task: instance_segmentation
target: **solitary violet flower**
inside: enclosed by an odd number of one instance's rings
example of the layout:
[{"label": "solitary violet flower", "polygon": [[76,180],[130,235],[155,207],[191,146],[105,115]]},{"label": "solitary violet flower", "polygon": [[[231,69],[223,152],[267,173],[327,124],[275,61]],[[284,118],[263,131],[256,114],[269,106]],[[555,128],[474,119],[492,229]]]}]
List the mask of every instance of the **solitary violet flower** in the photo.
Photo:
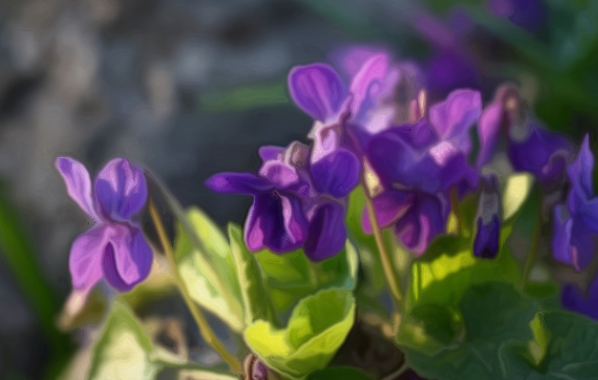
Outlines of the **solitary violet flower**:
[{"label": "solitary violet flower", "polygon": [[[323,260],[339,252],[344,246],[346,238],[344,223],[345,207],[341,202],[326,196],[322,196],[314,188],[308,167],[309,147],[295,141],[288,148],[274,147],[264,147],[259,150],[263,162],[258,175],[250,173],[220,173],[209,178],[205,183],[213,190],[223,193],[232,193],[252,195],[254,200],[245,223],[245,241],[250,250],[255,251],[266,248],[276,253],[288,252],[302,247],[309,258],[315,261]],[[321,179],[322,182],[330,181],[332,188],[340,183],[330,179]]]},{"label": "solitary violet flower", "polygon": [[591,281],[585,294],[577,285],[569,283],[564,285],[561,294],[561,302],[564,308],[586,315],[594,319],[598,320],[598,276]]},{"label": "solitary violet flower", "polygon": [[93,187],[88,172],[80,162],[67,157],[59,157],[54,164],[63,178],[69,195],[89,217],[96,223],[91,229],[78,237],[72,244],[69,261],[69,266],[75,290],[85,296],[97,282],[103,278],[112,286],[122,292],[128,291],[148,276],[152,263],[152,251],[141,231],[131,218],[142,210],[147,198],[147,185],[142,171],[124,158],[113,159],[99,172]]},{"label": "solitary violet flower", "polygon": [[571,265],[578,270],[582,270],[588,266],[594,257],[595,251],[594,239],[598,233],[598,199],[594,195],[592,175],[594,164],[594,158],[589,146],[589,136],[586,134],[576,160],[566,169],[571,183],[571,187],[567,201],[567,205],[557,205],[554,209],[554,233],[552,241],[553,256],[559,261]]},{"label": "solitary violet flower", "polygon": [[487,178],[485,177],[481,179],[482,187],[482,191],[480,197],[480,201],[478,209],[478,215],[476,219],[477,230],[474,242],[474,255],[483,258],[495,258],[499,249],[499,240],[501,223],[500,218],[500,198],[498,190],[498,179],[494,177]]}]

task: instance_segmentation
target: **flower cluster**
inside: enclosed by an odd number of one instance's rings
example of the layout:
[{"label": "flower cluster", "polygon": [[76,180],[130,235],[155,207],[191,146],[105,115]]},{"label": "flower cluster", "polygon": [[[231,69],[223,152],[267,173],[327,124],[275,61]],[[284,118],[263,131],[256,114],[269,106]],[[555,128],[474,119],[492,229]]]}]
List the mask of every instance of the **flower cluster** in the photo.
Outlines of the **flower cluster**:
[{"label": "flower cluster", "polygon": [[[289,90],[294,103],[314,120],[309,136],[313,143],[310,147],[296,142],[285,148],[264,147],[259,151],[264,163],[257,174],[218,173],[206,182],[215,191],[249,194],[255,197],[246,223],[245,238],[251,250],[268,248],[281,254],[302,247],[312,260],[322,260],[335,254],[342,248],[346,233],[343,223],[346,197],[355,186],[363,184],[372,198],[377,221],[381,228],[391,227],[405,246],[415,254],[423,254],[431,241],[438,235],[445,232],[453,193],[459,196],[481,189],[481,202],[474,253],[483,258],[496,256],[500,226],[500,203],[496,181],[482,175],[482,167],[490,161],[501,142],[506,145],[513,170],[531,172],[546,186],[563,181],[566,166],[573,155],[571,145],[565,138],[544,130],[529,115],[515,88],[506,86],[498,90],[495,100],[484,109],[480,92],[467,89],[455,90],[444,100],[429,107],[419,71],[413,65],[393,61],[387,52],[363,48],[357,48],[335,55],[339,71],[326,64],[319,63],[294,68],[288,77]],[[474,153],[471,130],[475,125],[480,148]],[[363,230],[372,233],[369,217],[364,213]]]}]

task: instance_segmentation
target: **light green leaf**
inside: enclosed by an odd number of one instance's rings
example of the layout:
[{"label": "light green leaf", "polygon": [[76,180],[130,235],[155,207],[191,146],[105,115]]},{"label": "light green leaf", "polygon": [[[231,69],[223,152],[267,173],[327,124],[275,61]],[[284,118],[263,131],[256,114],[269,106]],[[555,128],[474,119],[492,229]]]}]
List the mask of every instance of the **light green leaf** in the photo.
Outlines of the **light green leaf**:
[{"label": "light green leaf", "polygon": [[244,335],[248,345],[255,354],[271,368],[292,379],[302,379],[312,371],[325,368],[345,339],[354,322],[355,304],[351,291],[340,289],[327,289],[319,292],[300,301],[293,311],[286,328],[278,329],[267,321],[259,320],[247,328]]},{"label": "light green leaf", "polygon": [[301,249],[293,252],[278,255],[266,250],[258,251],[255,255],[262,273],[264,284],[270,297],[276,314],[283,314],[287,312],[301,299],[322,289],[334,287],[351,290],[355,288],[358,265],[358,256],[353,246],[347,241],[345,249],[333,257],[318,263],[312,263]]},{"label": "light green leaf", "polygon": [[271,320],[271,310],[267,292],[262,280],[263,277],[260,271],[256,258],[249,252],[243,239],[243,234],[240,227],[232,223],[228,225],[228,231],[231,247],[231,251],[237,273],[237,277],[240,284],[240,288],[243,304],[245,325],[249,325],[258,319]]},{"label": "light green leaf", "polygon": [[476,257],[471,253],[469,240],[456,238],[451,244],[446,244],[444,253],[437,253],[428,259],[425,254],[421,260],[415,261],[412,266],[409,291],[407,299],[407,306],[409,311],[420,305],[430,303],[440,305],[457,305],[466,291],[471,285],[492,281],[516,283],[520,280],[520,270],[518,264],[512,256],[509,249],[503,246],[496,258],[491,260]]},{"label": "light green leaf", "polygon": [[[234,331],[240,332],[244,328],[243,302],[234,261],[227,240],[216,225],[199,209],[193,208],[187,212],[186,220],[192,228],[192,233],[187,230],[183,222],[179,223],[177,230],[177,238],[175,244],[175,256],[179,272],[193,300],[220,318]],[[195,244],[194,238],[198,240],[202,244]]]},{"label": "light green leaf", "polygon": [[518,173],[510,176],[506,179],[506,182],[502,191],[502,198],[503,218],[504,222],[514,216],[521,208],[531,191],[533,183],[533,176],[528,173]]},{"label": "light green leaf", "polygon": [[152,380],[159,370],[159,366],[151,361],[150,357],[153,347],[150,339],[143,330],[139,323],[124,305],[117,302],[113,304],[112,310],[104,327],[102,335],[96,343],[93,353],[87,380]]}]

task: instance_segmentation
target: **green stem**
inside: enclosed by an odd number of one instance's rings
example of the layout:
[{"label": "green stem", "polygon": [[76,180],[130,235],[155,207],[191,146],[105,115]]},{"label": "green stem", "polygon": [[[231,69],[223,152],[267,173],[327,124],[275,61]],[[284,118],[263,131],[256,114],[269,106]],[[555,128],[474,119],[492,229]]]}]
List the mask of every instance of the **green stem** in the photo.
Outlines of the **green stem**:
[{"label": "green stem", "polygon": [[529,253],[527,257],[522,280],[521,289],[524,290],[527,284],[529,275],[536,259],[538,250],[540,237],[541,227],[541,218],[538,218],[535,225],[533,238]]},{"label": "green stem", "polygon": [[396,304],[397,308],[401,308],[404,298],[399,284],[400,284],[398,277],[393,267],[392,259],[385,246],[384,243],[380,227],[377,220],[372,200],[368,192],[367,186],[363,183],[365,198],[365,202],[368,213],[369,220],[372,227],[375,240],[381,260],[383,271],[391,293]]},{"label": "green stem", "polygon": [[207,320],[195,303],[191,299],[184,283],[177,269],[174,253],[170,244],[163,224],[153,200],[149,199],[149,209],[151,217],[155,227],[164,252],[168,260],[179,290],[199,329],[201,335],[205,342],[209,344],[223,359],[229,366],[232,372],[240,374],[242,370],[241,364],[237,358],[227,352],[224,346],[212,330]]},{"label": "green stem", "polygon": [[457,221],[457,230],[459,234],[464,235],[464,218],[459,207],[458,196],[456,187],[453,187],[451,191],[451,206],[454,214]]}]

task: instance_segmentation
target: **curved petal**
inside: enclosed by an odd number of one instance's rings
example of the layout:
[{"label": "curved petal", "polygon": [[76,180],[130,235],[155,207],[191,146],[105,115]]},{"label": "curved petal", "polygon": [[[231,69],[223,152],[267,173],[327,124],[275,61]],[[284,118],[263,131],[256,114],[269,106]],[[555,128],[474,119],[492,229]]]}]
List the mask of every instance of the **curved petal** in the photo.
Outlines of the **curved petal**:
[{"label": "curved petal", "polygon": [[358,158],[352,153],[344,149],[339,149],[312,164],[310,170],[315,188],[320,192],[329,194],[336,198],[341,198],[345,196],[358,184],[361,170],[361,164]]},{"label": "curved petal", "polygon": [[[412,192],[389,190],[376,197],[372,201],[378,223],[381,228],[385,228],[403,216],[414,204],[416,197],[414,193]],[[362,216],[362,226],[365,233],[370,234],[372,233],[372,228],[367,209],[364,209]]]},{"label": "curved petal", "polygon": [[313,118],[320,121],[325,122],[331,118],[336,116],[347,94],[345,85],[334,69],[325,64],[316,63],[311,65],[303,66],[299,66],[292,69],[289,75],[288,82],[290,94],[296,105]]},{"label": "curved petal", "polygon": [[395,233],[405,246],[417,256],[423,254],[426,250],[430,242],[439,234],[444,233],[448,214],[447,208],[439,197],[424,195],[419,195],[416,206],[411,209],[399,220],[395,226]]},{"label": "curved petal", "polygon": [[[367,148],[368,156],[373,167],[383,180],[392,182],[415,188],[431,194],[443,191],[462,182],[475,183],[477,176],[474,170],[469,165],[463,152],[448,141],[442,141],[423,149],[416,149],[411,141],[405,138],[405,128],[399,127],[380,134],[371,139]],[[426,141],[430,141],[430,137],[425,137]],[[409,137],[412,141],[415,137]]]},{"label": "curved petal", "polygon": [[523,141],[515,141],[511,138],[508,150],[508,154],[513,167],[518,171],[527,171],[533,173],[542,183],[558,181],[564,173],[566,165],[570,158],[571,154],[571,146],[568,140],[561,135],[547,131],[532,125],[529,136]]},{"label": "curved petal", "polygon": [[598,278],[594,278],[591,282],[585,295],[577,285],[570,283],[564,285],[561,292],[561,302],[564,308],[573,311],[586,315],[594,319],[598,319]]},{"label": "curved petal", "polygon": [[109,227],[108,242],[105,253],[102,260],[102,268],[105,278],[113,287],[122,292],[130,291],[137,284],[143,281],[148,276],[151,269],[153,257],[151,249],[141,231],[137,228],[126,225],[113,225]]},{"label": "curved petal", "polygon": [[445,101],[430,107],[429,114],[429,118],[432,125],[436,130],[442,139],[449,139],[453,140],[460,150],[468,154],[471,149],[471,142],[468,132],[469,128],[475,123],[482,113],[482,106],[481,95],[478,91],[468,90],[456,90],[449,94]]},{"label": "curved petal", "polygon": [[262,160],[262,161],[275,160],[277,159],[284,154],[285,149],[284,147],[274,146],[261,146],[258,151],[259,155]]},{"label": "curved petal", "polygon": [[574,191],[583,196],[588,200],[594,195],[593,184],[593,177],[592,179],[594,164],[594,157],[590,149],[589,142],[589,135],[586,134],[583,141],[576,158],[567,169],[567,172],[572,183]]},{"label": "curved petal", "polygon": [[318,206],[309,223],[308,236],[305,242],[304,247],[305,254],[313,261],[320,261],[332,257],[341,251],[345,245],[347,235],[344,223],[345,215],[345,210],[343,206],[337,203],[331,202]]},{"label": "curved petal", "polygon": [[99,225],[76,238],[72,244],[69,259],[69,269],[71,274],[73,287],[76,289],[86,293],[103,277],[102,267],[101,265],[108,241],[109,229],[110,225]]},{"label": "curved petal", "polygon": [[250,173],[239,173],[223,172],[210,177],[204,182],[208,187],[213,190],[220,193],[257,194],[268,192],[275,187],[267,180]]},{"label": "curved petal", "polygon": [[577,269],[576,259],[570,247],[571,241],[571,233],[573,222],[568,216],[565,206],[560,205],[555,205],[553,212],[553,236],[551,246],[552,244],[553,257],[558,261],[575,266]]},{"label": "curved petal", "polygon": [[299,175],[296,169],[281,161],[272,160],[265,162],[260,168],[259,175],[267,179],[278,188],[287,188],[297,183],[300,179]]},{"label": "curved petal", "polygon": [[385,91],[385,82],[390,66],[390,57],[384,53],[380,53],[369,58],[362,66],[353,78],[350,87],[350,92],[352,96],[351,111],[354,119],[359,119],[372,108],[376,104],[378,99]]},{"label": "curved petal", "polygon": [[110,160],[99,173],[96,179],[94,188],[100,211],[104,216],[113,220],[127,220],[142,209],[147,199],[147,186],[145,177],[142,170],[130,163],[127,159],[121,158]]},{"label": "curved petal", "polygon": [[78,204],[80,208],[96,221],[100,221],[100,217],[96,211],[92,197],[91,182],[89,174],[83,164],[69,157],[58,157],[55,162],[55,166],[61,175],[66,185],[68,195]]},{"label": "curved petal", "polygon": [[256,195],[245,224],[245,240],[248,247],[251,251],[256,251],[264,248],[268,248],[274,252],[278,253],[289,252],[302,246],[307,234],[307,221],[300,200],[291,196],[286,196],[274,193]]},{"label": "curved petal", "polygon": [[501,103],[496,102],[485,108],[479,120],[479,124],[477,131],[480,143],[480,148],[477,159],[476,164],[479,168],[490,160],[497,146],[499,134],[503,120],[504,109]]}]

